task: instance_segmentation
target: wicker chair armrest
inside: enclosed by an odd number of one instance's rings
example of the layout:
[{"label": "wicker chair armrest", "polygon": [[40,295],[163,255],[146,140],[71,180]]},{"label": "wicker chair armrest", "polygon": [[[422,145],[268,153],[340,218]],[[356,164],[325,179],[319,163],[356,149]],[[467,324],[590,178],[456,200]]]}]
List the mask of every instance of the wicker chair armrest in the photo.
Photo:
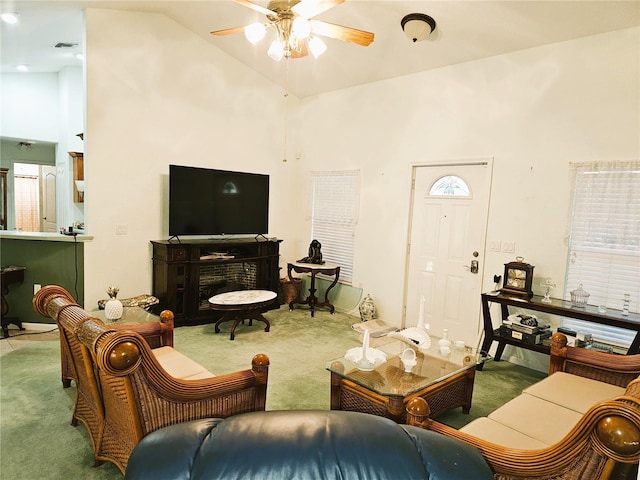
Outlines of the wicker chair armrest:
[{"label": "wicker chair armrest", "polygon": [[552,335],[549,374],[560,371],[569,373],[624,387],[640,374],[640,354],[632,355],[620,355],[595,351],[583,348],[567,346],[567,338],[564,334],[557,332]]},{"label": "wicker chair armrest", "polygon": [[585,414],[574,428],[559,442],[549,447],[536,450],[519,450],[491,443],[432,420],[428,418],[429,410],[428,404],[420,397],[411,400],[407,406],[408,417],[407,423],[452,437],[478,448],[494,472],[497,479],[523,480],[528,479],[549,479],[560,480],[592,478],[606,479],[610,477],[602,473],[611,469],[615,462],[626,464],[638,463],[640,459],[640,403],[637,398],[630,396],[624,396],[596,404]]},{"label": "wicker chair armrest", "polygon": [[74,306],[79,307],[75,300],[68,291],[61,287],[50,285],[42,288],[35,293],[32,302],[35,311],[45,317],[49,317],[57,321],[60,313],[64,309],[69,306]]},{"label": "wicker chair armrest", "polygon": [[174,315],[172,311],[168,310],[164,310],[160,314],[158,322],[152,322],[136,324],[128,324],[114,329],[124,329],[134,331],[144,337],[149,344],[154,348],[158,346],[174,346]]},{"label": "wicker chair armrest", "polygon": [[95,347],[95,360],[98,368],[113,376],[135,376],[136,383],[144,386],[148,394],[153,394],[173,402],[194,402],[235,393],[240,390],[252,388],[258,385],[267,385],[269,359],[265,354],[257,354],[252,361],[252,369],[239,371],[204,379],[186,380],[173,377],[162,367],[146,342],[138,332],[125,330],[107,332],[98,338]]}]

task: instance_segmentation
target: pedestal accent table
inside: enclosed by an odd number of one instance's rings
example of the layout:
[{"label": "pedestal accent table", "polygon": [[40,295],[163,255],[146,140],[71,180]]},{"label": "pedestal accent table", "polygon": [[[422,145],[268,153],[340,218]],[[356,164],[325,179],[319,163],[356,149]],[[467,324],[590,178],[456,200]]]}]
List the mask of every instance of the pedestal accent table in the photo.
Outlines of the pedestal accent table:
[{"label": "pedestal accent table", "polygon": [[[296,262],[294,263],[288,263],[288,274],[289,280],[293,282],[291,274],[293,270],[297,273],[310,273],[311,280],[308,297],[304,300],[300,302],[293,301],[288,304],[291,311],[295,303],[309,305],[312,318],[314,315],[314,309],[317,307],[328,307],[332,315],[335,310],[334,305],[329,302],[328,297],[329,292],[338,283],[340,272],[340,265],[328,263],[322,264],[315,264]],[[324,298],[324,302],[318,302],[317,296],[315,295],[316,289],[315,285],[316,277],[318,273],[334,277],[334,279],[325,292]]]}]

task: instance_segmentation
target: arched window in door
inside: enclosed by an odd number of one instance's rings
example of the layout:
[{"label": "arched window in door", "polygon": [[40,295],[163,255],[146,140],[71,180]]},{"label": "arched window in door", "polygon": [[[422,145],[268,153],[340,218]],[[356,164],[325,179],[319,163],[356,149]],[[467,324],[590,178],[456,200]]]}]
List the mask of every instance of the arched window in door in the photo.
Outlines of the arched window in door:
[{"label": "arched window in door", "polygon": [[438,178],[432,185],[429,191],[429,196],[440,196],[471,197],[470,190],[466,182],[460,177],[452,175],[449,175]]}]

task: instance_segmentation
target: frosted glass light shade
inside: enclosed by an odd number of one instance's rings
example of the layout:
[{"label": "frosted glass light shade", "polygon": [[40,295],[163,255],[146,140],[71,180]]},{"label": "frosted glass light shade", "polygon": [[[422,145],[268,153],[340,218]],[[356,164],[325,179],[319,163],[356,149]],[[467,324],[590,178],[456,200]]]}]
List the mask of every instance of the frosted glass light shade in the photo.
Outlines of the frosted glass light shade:
[{"label": "frosted glass light shade", "polygon": [[402,19],[401,24],[403,30],[406,36],[414,43],[420,41],[427,40],[436,27],[436,23],[434,19],[426,14],[413,13],[408,15],[407,15]]},{"label": "frosted glass light shade", "polygon": [[10,12],[6,12],[8,13],[3,13],[1,16],[2,21],[3,21],[8,24],[15,24],[18,22],[19,18],[19,14],[18,13]]},{"label": "frosted glass light shade", "polygon": [[297,38],[302,39],[308,38],[311,33],[311,26],[310,22],[306,19],[301,17],[296,17],[293,21],[292,26],[292,30]]},{"label": "frosted glass light shade", "polygon": [[84,186],[84,180],[76,180],[75,182],[76,188],[80,193],[84,193],[85,184]]},{"label": "frosted glass light shade", "polygon": [[254,23],[245,27],[244,30],[245,36],[249,42],[255,45],[265,36],[266,32],[266,26],[261,23]]},{"label": "frosted glass light shade", "polygon": [[271,44],[267,52],[269,57],[275,61],[279,61],[283,58],[284,54],[284,44],[280,40],[276,39]]},{"label": "frosted glass light shade", "polygon": [[328,46],[318,37],[313,37],[308,40],[308,45],[309,49],[316,59],[317,59],[321,54],[325,52]]}]

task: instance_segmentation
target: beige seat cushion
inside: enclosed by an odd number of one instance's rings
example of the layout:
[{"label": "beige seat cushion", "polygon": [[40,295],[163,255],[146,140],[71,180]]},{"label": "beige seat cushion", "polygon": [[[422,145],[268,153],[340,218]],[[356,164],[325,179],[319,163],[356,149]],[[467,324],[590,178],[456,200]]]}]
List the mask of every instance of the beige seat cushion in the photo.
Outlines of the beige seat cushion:
[{"label": "beige seat cushion", "polygon": [[522,394],[491,413],[488,417],[493,420],[547,445],[552,445],[560,441],[578,422],[582,416],[582,414],[528,394]]},{"label": "beige seat cushion", "polygon": [[166,346],[154,349],[152,351],[163,368],[173,377],[185,380],[191,380],[216,377],[210,372],[196,362],[171,347]]},{"label": "beige seat cushion", "polygon": [[545,448],[548,445],[487,417],[482,417],[474,420],[460,429],[461,431],[495,444],[511,448],[528,450]]},{"label": "beige seat cushion", "polygon": [[578,412],[584,414],[587,410],[600,401],[607,400],[624,394],[625,390],[624,388],[598,381],[562,372],[557,372],[527,388],[522,392]]}]

